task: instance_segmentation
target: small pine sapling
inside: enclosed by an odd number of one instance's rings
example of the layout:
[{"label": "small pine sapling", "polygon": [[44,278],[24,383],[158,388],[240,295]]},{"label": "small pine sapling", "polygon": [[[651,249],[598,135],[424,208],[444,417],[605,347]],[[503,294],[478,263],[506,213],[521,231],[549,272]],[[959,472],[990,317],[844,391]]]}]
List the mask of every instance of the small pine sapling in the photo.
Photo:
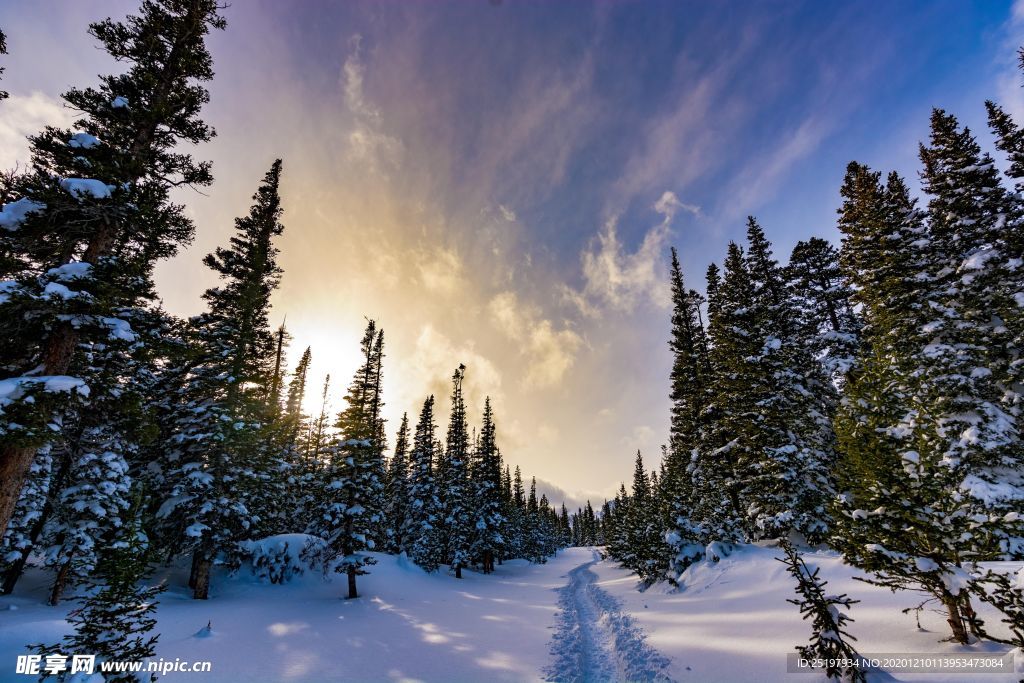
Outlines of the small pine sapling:
[{"label": "small pine sapling", "polygon": [[859,656],[849,641],[857,639],[844,629],[848,623],[854,621],[844,612],[859,601],[849,598],[846,594],[832,595],[825,592],[827,581],[819,577],[820,569],[816,567],[812,571],[789,542],[782,542],[781,546],[785,553],[785,558],[777,558],[797,581],[796,591],[801,598],[786,600],[799,607],[804,620],[810,619],[812,624],[812,634],[809,644],[796,647],[801,657],[809,661],[821,660],[825,662],[826,677],[849,681],[853,683],[864,683],[866,679],[865,673],[855,665],[842,666],[840,662],[856,660]]}]

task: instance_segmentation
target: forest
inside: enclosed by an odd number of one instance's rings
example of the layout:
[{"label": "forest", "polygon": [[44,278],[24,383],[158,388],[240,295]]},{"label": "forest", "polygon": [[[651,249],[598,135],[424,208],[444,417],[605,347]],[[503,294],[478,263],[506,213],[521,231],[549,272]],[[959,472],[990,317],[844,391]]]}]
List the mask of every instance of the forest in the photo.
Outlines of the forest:
[{"label": "forest", "polygon": [[[658,457],[636,453],[632,481],[613,498],[571,511],[546,497],[502,456],[492,402],[469,406],[462,390],[475,371],[452,357],[451,394],[410,406],[398,426],[385,424],[382,379],[387,368],[384,330],[369,318],[361,338],[338,342],[359,347],[360,367],[344,387],[344,409],[329,415],[326,406],[337,384],[307,385],[314,349],[306,347],[296,368],[285,367],[290,333],[270,320],[271,299],[284,276],[275,243],[288,224],[279,190],[286,163],[274,160],[235,221],[232,238],[201,261],[220,283],[203,293],[204,312],[186,320],[163,311],[153,269],[191,242],[196,228],[175,191],[213,185],[213,167],[194,156],[216,133],[201,117],[214,71],[207,36],[227,26],[216,0],[143,0],[136,16],[91,24],[89,32],[122,70],[92,85],[67,90],[63,100],[80,115],[72,128],[47,127],[31,137],[31,164],[0,177],[0,564],[3,594],[12,594],[30,567],[47,572],[49,605],[81,599],[63,643],[25,643],[42,652],[65,646],[112,660],[143,660],[156,654],[157,601],[167,585],[150,581],[156,568],[185,563],[192,598],[216,601],[215,579],[247,568],[276,585],[311,567],[344,579],[336,596],[356,599],[379,554],[402,555],[426,571],[461,579],[467,571],[489,574],[512,559],[542,565],[568,546],[596,547],[639,577],[641,590],[657,584],[680,587],[692,566],[726,559],[750,545],[780,548],[812,635],[803,656],[837,658],[857,654],[846,630],[853,599],[829,593],[805,553],[831,550],[879,587],[914,592],[943,613],[950,641],[965,645],[982,639],[1024,649],[1024,583],[990,563],[1024,560],[1024,457],[1019,426],[1024,388],[1024,128],[995,102],[985,103],[998,160],[949,111],[933,110],[930,138],[920,146],[920,184],[851,161],[839,192],[841,245],[809,236],[781,263],[757,218],[747,219],[745,244],[730,243],[720,263],[708,265],[701,292],[688,285],[675,248],[669,254],[672,368],[664,386],[671,399],[671,430]],[[857,667],[836,666],[828,675],[865,680]],[[978,605],[996,610],[1004,624],[985,623]],[[311,393],[323,407],[317,415],[304,414]],[[438,400],[451,416],[438,425]]]}]

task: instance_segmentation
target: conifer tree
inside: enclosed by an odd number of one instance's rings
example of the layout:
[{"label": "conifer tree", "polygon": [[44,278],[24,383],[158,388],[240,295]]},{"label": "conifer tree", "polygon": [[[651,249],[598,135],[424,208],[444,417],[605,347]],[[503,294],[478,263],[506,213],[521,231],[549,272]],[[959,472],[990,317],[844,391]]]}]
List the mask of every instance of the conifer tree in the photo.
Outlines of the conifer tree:
[{"label": "conifer tree", "polygon": [[494,572],[494,558],[501,552],[504,542],[501,531],[504,525],[501,496],[501,463],[496,441],[496,427],[489,397],[486,397],[478,448],[474,452],[472,475],[475,526],[470,555],[481,560],[484,573]]},{"label": "conifer tree", "polygon": [[813,357],[824,366],[825,373],[836,385],[840,385],[855,361],[861,324],[852,307],[853,291],[840,271],[838,250],[826,240],[814,236],[808,240],[797,242],[785,270],[789,295],[793,303],[792,310],[795,316],[795,332],[798,342],[811,351]]},{"label": "conifer tree", "polygon": [[396,554],[408,551],[408,539],[405,534],[408,527],[408,507],[410,503],[409,454],[410,439],[407,413],[403,415],[396,441],[395,451],[389,462],[384,495],[386,510],[388,551]]},{"label": "conifer tree", "polygon": [[[873,353],[864,359],[837,420],[848,478],[839,501],[843,522],[837,542],[852,563],[872,573],[876,581],[891,588],[909,588],[929,593],[945,607],[953,639],[966,644],[973,624],[965,563],[1020,554],[1022,532],[1013,503],[1021,498],[1021,464],[1013,409],[1004,405],[1014,347],[1010,296],[1014,289],[1005,230],[1014,210],[990,159],[953,117],[939,110],[933,112],[930,144],[921,148],[924,188],[929,196],[926,224],[906,198],[902,183],[890,182],[881,202],[858,202],[858,173],[847,174],[844,232],[849,234],[853,276],[876,283],[866,296],[883,303],[889,286],[897,313],[865,307],[866,329]],[[896,268],[893,255],[863,248],[865,238],[886,232],[917,235],[905,245],[906,266]]]},{"label": "conifer tree", "polygon": [[329,462],[320,477],[323,487],[322,511],[311,527],[311,531],[322,536],[327,541],[329,562],[333,563],[334,570],[347,576],[349,599],[358,597],[356,577],[367,573],[365,567],[376,562],[364,552],[375,548],[374,536],[380,527],[382,514],[382,479],[383,464],[380,460],[383,423],[380,413],[380,368],[382,357],[382,334],[371,319],[361,340],[362,364],[355,374],[345,398],[347,406],[339,413],[336,425],[340,439],[328,451]]},{"label": "conifer tree", "polygon": [[279,187],[282,162],[275,161],[254,197],[249,215],[236,219],[236,231],[229,248],[219,248],[204,259],[205,264],[220,275],[224,283],[203,293],[210,310],[192,320],[195,354],[183,391],[176,432],[169,447],[171,463],[176,463],[173,513],[183,517],[185,541],[195,554],[192,584],[196,599],[208,598],[210,570],[214,562],[236,563],[237,542],[255,532],[268,513],[267,506],[280,502],[281,490],[271,490],[270,482],[280,463],[267,429],[271,415],[265,400],[275,358],[275,340],[268,323],[269,298],[281,278],[272,239],[282,233]]},{"label": "conifer tree", "polygon": [[[43,653],[62,652],[95,654],[100,662],[120,662],[143,661],[154,655],[158,634],[150,634],[157,623],[153,615],[156,608],[155,597],[164,590],[164,585],[140,586],[146,575],[148,567],[147,556],[148,541],[142,528],[140,496],[136,494],[130,521],[119,533],[102,560],[93,581],[97,590],[84,599],[80,608],[72,611],[67,618],[75,630],[58,645],[35,648]],[[105,674],[106,680],[112,683],[136,683],[140,680],[135,672],[110,672]],[[151,673],[148,680],[155,681],[157,676]],[[66,672],[61,674],[62,680],[67,680]]]},{"label": "conifer tree", "polygon": [[796,591],[801,598],[787,601],[799,607],[803,620],[811,620],[812,632],[810,643],[796,648],[802,658],[811,662],[823,660],[826,677],[859,683],[863,683],[867,680],[864,672],[853,663],[860,658],[854,647],[847,640],[857,640],[845,630],[848,623],[853,621],[846,612],[859,601],[849,598],[846,594],[832,595],[826,592],[827,581],[819,578],[820,568],[815,567],[812,571],[790,543],[783,541],[784,558],[775,558],[786,565],[787,571],[796,581]]},{"label": "conifer tree", "polygon": [[46,427],[63,406],[88,396],[89,389],[77,375],[82,347],[131,332],[131,313],[149,305],[155,298],[152,285],[153,265],[190,240],[194,227],[181,208],[168,200],[171,190],[178,185],[205,186],[212,180],[208,163],[195,163],[188,154],[174,151],[179,142],[195,144],[209,140],[214,132],[197,115],[209,96],[201,83],[212,78],[212,61],[204,43],[208,31],[225,27],[216,0],[152,0],[143,4],[140,13],[121,23],[110,19],[92,24],[89,30],[111,56],[126,67],[116,75],[101,77],[98,87],[71,88],[63,97],[72,108],[83,113],[73,130],[49,128],[32,138],[32,169],[15,179],[9,193],[19,199],[4,206],[5,222],[0,252],[12,255],[3,275],[11,275],[0,309],[0,351],[5,379],[16,381],[21,388],[3,409],[5,426],[0,434],[0,532],[5,530],[34,455],[41,445],[59,434]]},{"label": "conifer tree", "polygon": [[431,394],[425,401],[416,426],[410,458],[409,489],[409,513],[405,534],[409,541],[411,558],[427,571],[435,571],[444,560],[442,516],[443,510],[437,495],[437,482],[434,469],[436,436],[436,425],[434,421],[434,398]]},{"label": "conifer tree", "polygon": [[710,398],[711,368],[707,353],[708,347],[699,313],[699,302],[694,293],[686,289],[676,250],[672,248],[670,280],[673,306],[669,346],[673,356],[670,398],[672,402],[669,443],[663,463],[665,470],[662,485],[662,501],[668,517],[664,540],[669,547],[668,576],[673,578],[682,572],[700,550],[701,532],[698,521],[692,515],[697,497],[703,493],[700,489],[701,474],[695,470],[699,465],[698,453],[703,445],[705,410]]},{"label": "conifer tree", "polygon": [[444,500],[444,528],[446,544],[446,556],[456,578],[462,578],[462,569],[470,564],[473,526],[472,496],[468,477],[469,457],[469,439],[465,405],[462,388],[466,368],[461,364],[452,376],[453,389],[451,398],[452,410],[447,433],[443,482]]},{"label": "conifer tree", "polygon": [[309,368],[312,360],[311,353],[311,347],[307,347],[303,353],[289,383],[284,408],[284,435],[286,448],[304,451],[304,444],[299,443],[299,440],[306,431],[307,416],[303,414],[303,405],[306,393]]},{"label": "conifer tree", "polygon": [[[6,36],[2,30],[0,30],[0,55],[6,55],[7,53]],[[0,90],[0,102],[8,97],[8,92]],[[0,76],[2,76],[4,72],[4,67],[0,67]]]}]

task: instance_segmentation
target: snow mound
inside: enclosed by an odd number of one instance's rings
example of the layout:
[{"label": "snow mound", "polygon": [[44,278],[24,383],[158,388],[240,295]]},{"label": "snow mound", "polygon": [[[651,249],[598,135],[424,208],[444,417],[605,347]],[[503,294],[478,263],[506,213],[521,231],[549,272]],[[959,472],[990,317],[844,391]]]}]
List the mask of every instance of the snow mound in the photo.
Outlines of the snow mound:
[{"label": "snow mound", "polygon": [[306,534],[293,533],[272,536],[256,541],[245,541],[240,544],[243,550],[249,557],[252,574],[264,582],[275,584],[287,583],[297,576],[319,573],[319,563],[314,559],[321,555],[326,543],[318,537]]}]

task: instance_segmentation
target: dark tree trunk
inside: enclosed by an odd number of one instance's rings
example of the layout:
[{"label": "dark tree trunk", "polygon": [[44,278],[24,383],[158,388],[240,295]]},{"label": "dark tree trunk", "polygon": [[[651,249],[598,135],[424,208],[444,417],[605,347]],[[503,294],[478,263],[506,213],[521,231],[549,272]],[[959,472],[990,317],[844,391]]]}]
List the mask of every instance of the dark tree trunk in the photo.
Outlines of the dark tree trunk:
[{"label": "dark tree trunk", "polygon": [[462,569],[461,565],[459,565],[455,567],[455,578],[460,579],[462,578]]},{"label": "dark tree trunk", "polygon": [[198,572],[198,567],[200,562],[201,554],[199,550],[193,551],[189,578],[188,581],[188,587],[192,589],[196,588],[196,580]]},{"label": "dark tree trunk", "polygon": [[969,644],[969,635],[964,623],[964,619],[961,613],[959,602],[957,598],[947,594],[943,596],[942,601],[947,610],[948,614],[947,622],[951,629],[952,633],[951,640],[961,644]]},{"label": "dark tree trunk", "polygon": [[355,567],[349,567],[347,571],[348,599],[353,599],[358,598],[356,583],[356,571]]},{"label": "dark tree trunk", "polygon": [[195,583],[194,587],[193,598],[199,600],[204,600],[208,599],[210,580],[211,560],[202,554],[196,563],[195,572]]},{"label": "dark tree trunk", "polygon": [[30,553],[52,513],[53,509],[53,499],[63,487],[70,468],[72,457],[70,450],[66,450],[63,455],[60,466],[47,491],[47,497],[39,517],[30,529],[28,546],[22,550],[20,557],[15,560],[5,573],[3,584],[0,594],[11,594],[23,572]]},{"label": "dark tree trunk", "polygon": [[51,591],[48,603],[51,606],[58,606],[65,590],[71,567],[71,559],[69,558],[60,568],[56,575]]}]

